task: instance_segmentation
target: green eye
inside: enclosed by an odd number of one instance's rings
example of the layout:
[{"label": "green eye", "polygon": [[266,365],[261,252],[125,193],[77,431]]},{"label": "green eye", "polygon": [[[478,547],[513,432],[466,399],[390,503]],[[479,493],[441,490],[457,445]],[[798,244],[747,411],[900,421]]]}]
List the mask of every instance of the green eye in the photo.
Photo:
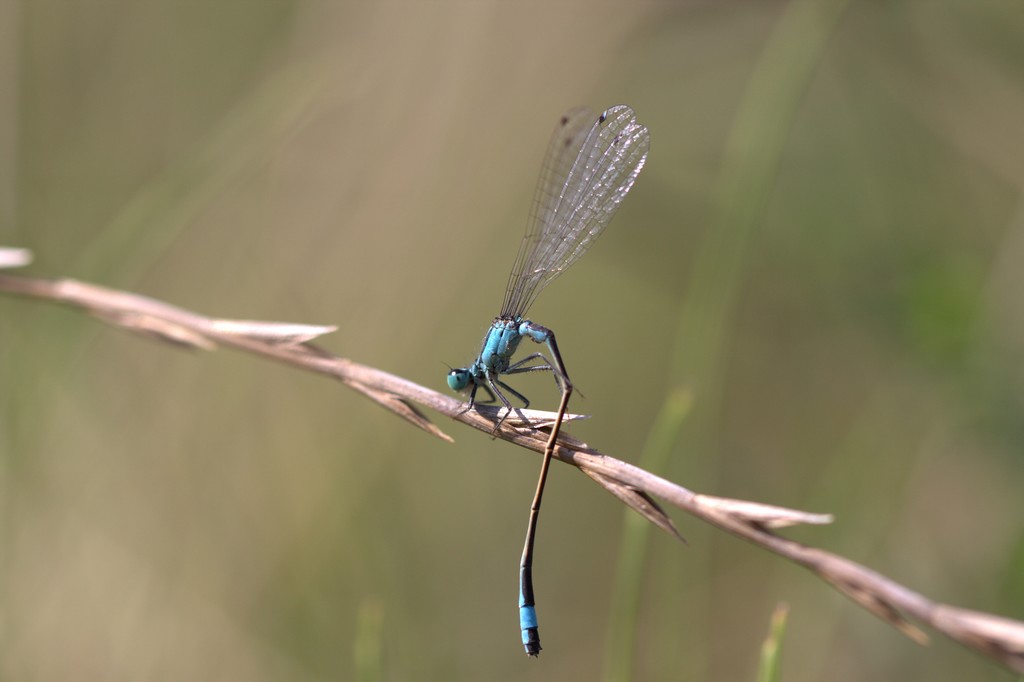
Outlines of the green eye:
[{"label": "green eye", "polygon": [[455,391],[461,391],[465,389],[469,382],[469,374],[467,370],[463,369],[452,369],[447,376],[447,382],[450,388]]}]

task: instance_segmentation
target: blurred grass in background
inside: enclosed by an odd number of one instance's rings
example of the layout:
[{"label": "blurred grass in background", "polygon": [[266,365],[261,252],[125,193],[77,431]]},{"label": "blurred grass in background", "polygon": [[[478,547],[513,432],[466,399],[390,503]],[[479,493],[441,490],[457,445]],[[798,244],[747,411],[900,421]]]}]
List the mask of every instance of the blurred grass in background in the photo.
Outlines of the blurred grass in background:
[{"label": "blurred grass in background", "polygon": [[[591,254],[544,295],[531,316],[556,330],[572,376],[587,397],[574,405],[595,418],[572,432],[612,454],[636,460],[668,392],[685,390],[694,401],[665,474],[696,490],[837,514],[836,525],[792,534],[852,557],[944,602],[1024,617],[1024,203],[1024,13],[1017,4],[987,0],[799,3],[838,13],[834,32],[801,25],[786,41],[822,41],[805,83],[764,113],[784,135],[761,202],[739,242],[714,230],[730,224],[722,186],[765,140],[744,137],[736,121],[759,122],[752,82],[773,93],[765,52],[793,4],[781,2],[494,3],[100,1],[86,3],[0,2],[0,243],[33,249],[36,275],[77,277],[154,296],[213,315],[340,324],[330,350],[440,389],[446,365],[468,362],[497,307],[524,225],[546,139],[559,114],[574,104],[629,103],[652,132],[650,161],[616,220]],[[531,662],[517,644],[516,568],[538,461],[505,444],[454,427],[455,447],[429,438],[333,383],[234,353],[185,354],[104,327],[78,313],[0,296],[0,598],[0,675],[5,679],[594,679],[601,675],[622,511],[613,499],[564,466],[554,469],[540,529],[536,575],[544,654]],[[753,680],[766,624],[777,600],[790,603],[781,680],[1011,679],[997,667],[941,639],[921,649],[794,567],[681,517],[690,549],[653,534],[635,630],[635,679]],[[557,402],[548,378],[517,384],[541,406]],[[727,297],[716,277],[724,261],[733,269]]]}]

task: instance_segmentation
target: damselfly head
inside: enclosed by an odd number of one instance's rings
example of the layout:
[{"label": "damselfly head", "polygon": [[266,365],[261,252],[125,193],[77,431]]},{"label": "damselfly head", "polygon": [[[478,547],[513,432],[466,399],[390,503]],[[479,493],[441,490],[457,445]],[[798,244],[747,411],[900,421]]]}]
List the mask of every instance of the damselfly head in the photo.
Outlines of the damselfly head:
[{"label": "damselfly head", "polygon": [[459,369],[452,369],[447,376],[447,383],[452,390],[458,392],[465,390],[470,382],[470,371],[466,368]]}]

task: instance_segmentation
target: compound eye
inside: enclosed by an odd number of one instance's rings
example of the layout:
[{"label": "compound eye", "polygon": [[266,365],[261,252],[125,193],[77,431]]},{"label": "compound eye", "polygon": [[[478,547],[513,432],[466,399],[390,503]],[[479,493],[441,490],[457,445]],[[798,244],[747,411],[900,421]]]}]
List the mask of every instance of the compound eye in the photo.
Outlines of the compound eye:
[{"label": "compound eye", "polygon": [[451,390],[457,391],[461,391],[465,389],[469,382],[469,372],[465,369],[452,369],[447,376],[447,382]]}]

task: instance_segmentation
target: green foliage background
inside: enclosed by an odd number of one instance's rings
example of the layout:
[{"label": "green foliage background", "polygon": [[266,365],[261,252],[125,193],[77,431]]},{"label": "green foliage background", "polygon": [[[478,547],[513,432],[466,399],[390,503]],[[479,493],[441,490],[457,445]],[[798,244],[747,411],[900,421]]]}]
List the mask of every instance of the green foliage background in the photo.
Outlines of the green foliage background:
[{"label": "green foliage background", "polygon": [[[833,527],[794,530],[793,536],[854,558],[943,602],[1024,618],[1024,7],[999,0],[361,3],[288,0],[10,1],[0,5],[0,243],[33,249],[32,275],[74,277],[139,292],[217,316],[338,324],[330,350],[440,389],[447,364],[468,363],[500,302],[550,128],[570,105],[629,103],[652,132],[650,161],[613,224],[588,256],[543,296],[531,316],[556,330],[572,377],[587,397],[574,405],[594,418],[571,431],[605,451],[635,462],[667,394],[683,390],[693,404],[663,474],[697,491],[837,514]],[[0,296],[0,677],[12,680],[121,679],[369,680],[598,679],[604,672],[605,638],[623,511],[613,499],[565,466],[554,467],[540,527],[536,576],[544,654],[528,661],[517,642],[516,568],[539,460],[503,443],[442,423],[458,440],[454,446],[432,439],[335,384],[236,353],[183,353],[103,326],[74,311]],[[751,680],[774,603],[791,603],[780,680],[1013,679],[1003,669],[942,639],[920,648],[792,566],[681,516],[689,549],[654,534],[643,569],[632,673],[636,680]],[[540,406],[556,404],[549,378],[516,382]]]}]

